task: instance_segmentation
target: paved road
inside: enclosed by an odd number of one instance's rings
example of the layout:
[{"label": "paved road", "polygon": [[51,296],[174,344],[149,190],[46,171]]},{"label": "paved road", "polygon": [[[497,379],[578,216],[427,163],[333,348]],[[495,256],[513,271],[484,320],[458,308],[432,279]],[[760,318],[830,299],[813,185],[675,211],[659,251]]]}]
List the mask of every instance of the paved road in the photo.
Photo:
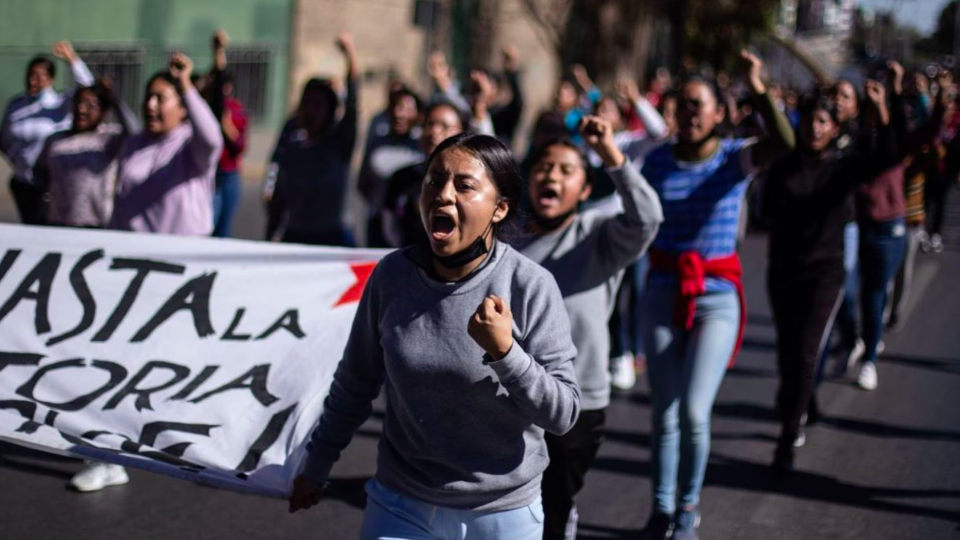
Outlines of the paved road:
[{"label": "paved road", "polygon": [[[777,381],[773,354],[774,334],[764,291],[765,241],[760,237],[749,238],[743,249],[750,316],[745,348],[736,367],[726,376],[714,413],[714,440],[702,503],[704,539],[960,539],[960,314],[960,214],[952,214],[947,238],[952,248],[943,254],[920,256],[907,325],[900,333],[888,336],[880,367],[880,388],[872,393],[862,392],[846,382],[825,382],[820,395],[826,420],[808,431],[808,444],[798,455],[799,472],[790,481],[775,481],[767,471],[778,431],[772,407]],[[376,417],[365,425],[336,468],[332,499],[310,512],[289,517],[283,502],[218,491],[134,470],[131,484],[87,495],[66,491],[65,482],[81,466],[75,461],[48,457],[12,447],[0,447],[0,538],[303,538],[337,540],[357,537],[364,501],[361,484],[372,474],[380,422]],[[610,432],[580,499],[582,540],[632,538],[645,521],[650,505],[649,392],[643,381],[631,393],[617,396],[609,412]],[[257,238],[263,224],[251,189],[245,197],[237,235]],[[0,197],[0,221],[13,218],[9,202]],[[960,208],[960,191],[953,190],[954,208]]]}]

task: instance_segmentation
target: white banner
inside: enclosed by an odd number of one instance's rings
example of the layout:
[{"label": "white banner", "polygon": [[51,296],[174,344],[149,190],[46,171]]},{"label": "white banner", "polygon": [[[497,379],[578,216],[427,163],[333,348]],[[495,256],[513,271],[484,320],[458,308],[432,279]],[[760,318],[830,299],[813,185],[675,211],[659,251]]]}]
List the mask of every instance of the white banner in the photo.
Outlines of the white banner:
[{"label": "white banner", "polygon": [[0,225],[0,438],[37,449],[142,468],[219,487],[283,498],[303,459],[305,442],[319,415],[346,341],[362,289],[381,251],[309,247],[238,241],[67,229]]}]

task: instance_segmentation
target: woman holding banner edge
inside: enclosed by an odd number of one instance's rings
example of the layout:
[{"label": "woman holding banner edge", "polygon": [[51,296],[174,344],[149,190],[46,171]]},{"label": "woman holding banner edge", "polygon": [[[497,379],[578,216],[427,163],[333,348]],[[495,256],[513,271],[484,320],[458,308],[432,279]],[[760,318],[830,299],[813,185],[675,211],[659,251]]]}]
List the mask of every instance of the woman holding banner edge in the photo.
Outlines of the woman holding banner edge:
[{"label": "woman holding banner edge", "polygon": [[551,275],[502,241],[516,212],[522,184],[513,156],[501,142],[491,136],[464,134],[445,140],[429,158],[419,205],[429,241],[389,254],[378,264],[365,288],[348,342],[318,424],[308,445],[308,458],[301,474],[293,483],[290,512],[311,507],[321,501],[330,470],[356,431],[372,412],[371,404],[385,385],[388,400],[375,477],[367,485],[368,502],[360,538],[446,539],[466,528],[471,538],[495,540],[506,538],[539,540],[543,533],[543,513],[540,496],[541,478],[548,462],[544,431],[563,435],[578,420],[580,397],[572,362],[576,354],[560,292]]}]

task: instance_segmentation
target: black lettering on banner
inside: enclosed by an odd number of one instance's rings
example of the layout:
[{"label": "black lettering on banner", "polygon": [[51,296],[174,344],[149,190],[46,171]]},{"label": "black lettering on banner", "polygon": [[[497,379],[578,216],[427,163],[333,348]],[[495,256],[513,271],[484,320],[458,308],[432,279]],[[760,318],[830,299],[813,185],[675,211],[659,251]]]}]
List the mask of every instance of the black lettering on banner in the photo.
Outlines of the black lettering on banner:
[{"label": "black lettering on banner", "polygon": [[77,262],[71,271],[69,279],[72,287],[83,308],[83,314],[81,320],[75,328],[60,335],[50,338],[45,345],[51,346],[76,336],[85,331],[92,325],[96,314],[96,303],[84,277],[83,273],[90,265],[104,257],[104,251],[100,249],[85,253]]},{"label": "black lettering on banner", "polygon": [[234,332],[240,324],[245,313],[246,309],[244,308],[238,308],[229,327],[221,338],[222,341],[246,341],[251,339],[252,335],[250,334],[234,334]]},{"label": "black lettering on banner", "polygon": [[[270,368],[270,364],[262,364],[253,367],[250,371],[223,386],[205,393],[198,397],[189,401],[191,403],[198,403],[207,399],[217,394],[232,390],[243,389],[248,389],[259,402],[266,407],[279,400],[279,398],[269,393],[267,386],[267,382]],[[245,382],[250,378],[250,382]]]},{"label": "black lettering on banner", "polygon": [[36,366],[44,356],[43,354],[10,352],[0,351],[0,372],[7,366]]},{"label": "black lettering on banner", "polygon": [[0,261],[0,282],[12,266],[18,257],[21,253],[21,250],[8,250]]},{"label": "black lettering on banner", "polygon": [[176,394],[167,399],[169,400],[186,400],[188,397],[217,371],[220,366],[206,366],[195,378]]},{"label": "black lettering on banner", "polygon": [[133,259],[117,258],[112,261],[110,270],[135,270],[136,274],[130,282],[120,301],[108,319],[92,339],[93,342],[105,342],[110,338],[125,318],[134,302],[147,276],[152,272],[157,272],[181,275],[185,272],[185,266],[144,259]]},{"label": "black lettering on banner", "polygon": [[210,318],[210,295],[217,273],[213,272],[209,274],[204,274],[187,282],[171,296],[151,319],[134,335],[131,342],[141,342],[145,340],[164,322],[180,310],[188,310],[192,315],[195,329],[199,337],[205,337],[215,333]]},{"label": "black lettering on banner", "polygon": [[277,413],[271,418],[266,427],[250,448],[240,464],[236,467],[239,472],[248,472],[256,468],[263,453],[273,445],[279,437],[285,424],[297,407],[295,404]]},{"label": "black lettering on banner", "polygon": [[299,321],[299,313],[297,309],[290,309],[283,314],[275,323],[260,335],[254,339],[259,340],[264,339],[280,329],[285,329],[297,338],[302,339],[305,335],[300,326]]},{"label": "black lettering on banner", "polygon": [[[161,391],[174,385],[189,377],[190,371],[188,367],[163,361],[150,361],[119,390],[104,406],[102,410],[113,410],[128,396],[137,395],[134,405],[137,411],[153,410],[150,400],[150,394]],[[166,369],[172,371],[173,377],[162,384],[147,388],[137,388],[138,384],[148,377],[153,369]]]},{"label": "black lettering on banner", "polygon": [[119,385],[127,377],[127,371],[122,365],[112,362],[100,360],[93,360],[90,366],[107,371],[110,375],[110,379],[99,388],[87,394],[61,404],[46,402],[35,397],[34,393],[37,385],[44,375],[52,371],[71,368],[84,367],[84,359],[76,358],[53,363],[39,368],[28,381],[18,388],[15,392],[21,396],[51,408],[66,411],[79,411],[101,396]]},{"label": "black lettering on banner", "polygon": [[[23,300],[35,300],[35,330],[38,336],[44,334],[51,330],[48,316],[49,300],[52,284],[61,260],[61,253],[47,253],[27,275],[7,301],[0,308],[0,322]],[[37,291],[33,291],[35,283]]]},{"label": "black lettering on banner", "polygon": [[0,409],[8,409],[17,411],[26,420],[16,431],[20,433],[31,434],[35,432],[41,425],[33,420],[36,414],[37,408],[37,404],[31,401],[19,400],[2,400],[0,403]]},{"label": "black lettering on banner", "polygon": [[[182,459],[182,455],[191,443],[187,442],[174,444],[160,451],[151,450],[141,451],[145,443],[143,433],[141,437],[141,442],[135,442],[125,435],[115,433],[108,431],[90,431],[83,434],[78,438],[62,434],[71,443],[95,448],[115,454],[122,452],[146,457],[166,464],[196,472],[206,468]],[[97,437],[112,435],[124,439],[120,446],[120,451],[108,448],[95,447],[86,441],[94,441]],[[193,424],[176,424],[164,422],[155,422],[144,426],[143,431],[155,424],[186,426],[193,426],[197,428],[190,431],[183,429],[169,429],[172,430],[203,434],[209,437],[209,428],[220,427],[215,425]],[[153,428],[153,442],[155,442],[157,431]]]}]

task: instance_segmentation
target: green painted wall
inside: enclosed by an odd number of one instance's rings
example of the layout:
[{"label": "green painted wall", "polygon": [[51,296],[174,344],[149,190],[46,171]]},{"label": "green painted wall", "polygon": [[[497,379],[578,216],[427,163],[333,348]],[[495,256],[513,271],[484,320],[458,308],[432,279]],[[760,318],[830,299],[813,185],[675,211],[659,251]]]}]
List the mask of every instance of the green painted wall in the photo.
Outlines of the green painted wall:
[{"label": "green painted wall", "polygon": [[[211,64],[210,37],[215,28],[225,28],[234,46],[256,45],[270,47],[272,55],[268,71],[267,106],[261,124],[270,127],[279,125],[286,109],[292,0],[1,0],[0,5],[0,101],[4,102],[23,90],[26,63],[36,54],[48,52],[50,44],[61,39],[69,39],[78,50],[86,46],[104,47],[142,47],[146,54],[140,86],[151,74],[165,67],[170,49],[182,50],[194,58],[198,70],[207,70]],[[68,82],[68,67],[62,64],[58,68],[58,89]]]}]

